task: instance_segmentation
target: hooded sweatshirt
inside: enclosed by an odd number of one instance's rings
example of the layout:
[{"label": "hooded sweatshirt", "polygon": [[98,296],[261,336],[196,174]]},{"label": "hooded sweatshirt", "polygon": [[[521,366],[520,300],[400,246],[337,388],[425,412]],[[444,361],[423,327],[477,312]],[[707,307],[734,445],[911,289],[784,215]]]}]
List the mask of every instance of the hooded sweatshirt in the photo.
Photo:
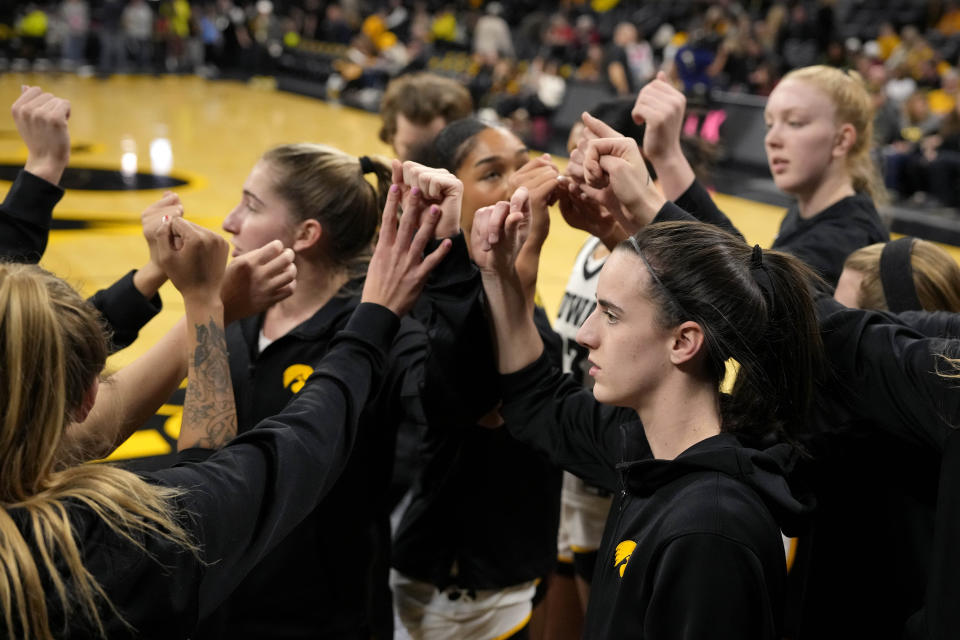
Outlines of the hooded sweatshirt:
[{"label": "hooded sweatshirt", "polygon": [[599,552],[583,635],[590,640],[620,638],[781,638],[786,566],[781,532],[796,533],[812,508],[792,496],[778,459],[790,460],[786,451],[762,452],[744,447],[734,435],[725,432],[697,443],[672,460],[654,460],[641,425],[632,411],[601,406],[588,391],[578,389],[542,356],[526,368],[500,378],[504,397],[503,412],[508,424],[524,425],[511,433],[539,447],[567,469],[600,486],[619,485]]}]

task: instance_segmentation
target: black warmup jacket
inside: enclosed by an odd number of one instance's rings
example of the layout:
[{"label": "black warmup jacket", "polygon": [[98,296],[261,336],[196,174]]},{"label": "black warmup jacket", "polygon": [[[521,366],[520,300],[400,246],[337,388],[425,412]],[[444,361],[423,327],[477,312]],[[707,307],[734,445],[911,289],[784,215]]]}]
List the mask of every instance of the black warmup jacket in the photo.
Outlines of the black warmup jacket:
[{"label": "black warmup jacket", "polygon": [[[362,410],[381,385],[390,347],[399,326],[399,319],[385,307],[362,303],[337,337],[300,392],[278,416],[267,418],[201,462],[184,463],[169,469],[141,474],[148,482],[182,488],[186,492],[176,500],[176,513],[201,548],[199,558],[154,535],[141,538],[149,555],[114,533],[88,507],[72,502],[66,505],[86,565],[132,630],[103,607],[108,638],[190,638],[196,623],[222,602],[255,565],[278,544],[329,494],[347,463],[357,436]],[[58,638],[90,638],[96,635],[76,614],[69,619],[68,632],[58,633],[63,618],[54,589],[47,589],[47,602]],[[29,517],[21,508],[8,510],[30,541]]]},{"label": "black warmup jacket", "polygon": [[22,169],[17,176],[0,207],[0,255],[7,259],[20,262],[37,263],[41,258],[47,246],[53,210],[64,194],[64,190],[57,186]]},{"label": "black warmup jacket", "polygon": [[780,530],[796,530],[810,509],[792,496],[775,456],[743,447],[734,435],[725,433],[700,441],[672,461],[653,459],[642,428],[633,411],[604,406],[542,356],[522,370],[500,377],[504,399],[503,411],[515,435],[548,452],[552,459],[585,480],[616,491],[597,560],[583,636],[591,640],[613,638],[684,638],[777,639],[781,637],[786,565]]},{"label": "black warmup jacket", "polygon": [[[771,248],[793,254],[811,267],[832,286],[836,286],[846,259],[853,251],[871,244],[889,241],[889,233],[883,225],[872,201],[866,195],[858,194],[847,197],[828,207],[810,219],[801,219],[797,205],[791,206],[781,223],[780,228]],[[685,193],[676,200],[676,204],[699,220],[719,226],[740,235],[733,226],[728,217],[718,208],[709,194],[699,182],[694,181]]]},{"label": "black warmup jacket", "polygon": [[[860,637],[901,639],[908,618],[915,625],[928,594],[942,592],[944,586],[929,587],[938,574],[941,552],[933,551],[935,538],[960,511],[941,510],[940,504],[951,499],[937,496],[952,468],[941,464],[958,410],[937,410],[955,397],[933,373],[944,365],[930,354],[949,352],[950,341],[922,341],[924,336],[960,336],[960,314],[912,312],[896,314],[848,310],[821,292],[818,307],[825,350],[832,367],[832,381],[818,391],[818,412],[803,445],[813,457],[789,464],[791,482],[800,492],[813,494],[818,505],[808,529],[800,537],[787,588],[786,636],[795,640]],[[686,212],[668,202],[654,221],[693,219]],[[933,629],[953,628],[938,613]],[[914,362],[905,359],[902,344],[909,344]],[[731,230],[726,217],[713,221]],[[914,637],[960,637],[934,634]]]},{"label": "black warmup jacket", "polygon": [[[388,581],[390,537],[387,491],[391,474],[397,426],[402,419],[423,423],[418,396],[426,344],[426,334],[418,323],[406,317],[389,352],[383,387],[364,404],[357,438],[343,472],[321,504],[252,570],[231,596],[203,626],[196,638],[363,638],[392,636],[392,612]],[[259,352],[258,341],[263,315],[242,320],[227,328],[226,335],[240,433],[247,432],[262,420],[281,411],[298,393],[317,362],[321,361],[359,303],[359,298],[343,296],[334,298],[309,319]]]},{"label": "black warmup jacket", "polygon": [[[788,636],[795,640],[856,637],[901,640],[906,621],[923,605],[930,569],[941,468],[941,450],[895,428],[893,421],[885,429],[864,416],[864,407],[857,407],[851,399],[871,395],[874,390],[860,383],[860,375],[839,360],[856,341],[840,340],[834,329],[824,335],[839,366],[836,380],[821,390],[816,432],[805,444],[814,457],[799,468],[796,476],[817,495],[817,509],[810,530],[798,539],[795,561],[789,577]],[[874,315],[910,334],[907,327],[929,337],[960,337],[960,314],[908,312],[897,315],[879,312]],[[820,316],[829,323],[832,314],[847,310],[828,297],[819,301]],[[848,314],[849,319],[859,318],[860,311]],[[896,357],[895,352],[886,351],[888,357]]]},{"label": "black warmup jacket", "polygon": [[[531,446],[512,437],[507,428],[482,426],[476,421],[498,406],[500,398],[494,352],[484,311],[479,273],[469,258],[462,233],[454,238],[453,250],[433,274],[414,314],[428,327],[430,353],[425,366],[425,381],[421,396],[429,425],[420,448],[420,473],[413,485],[410,503],[395,534],[392,566],[402,573],[442,589],[451,584],[467,589],[499,589],[545,576],[555,565],[561,479],[560,470]],[[551,330],[545,313],[538,307],[535,318],[552,358],[559,367],[559,338]]]},{"label": "black warmup jacket", "polygon": [[[952,369],[942,356],[960,358],[960,341],[952,338],[931,338],[900,322],[891,314],[845,309],[828,298],[819,302],[822,335],[838,379],[849,383],[838,387],[838,396],[833,398],[835,407],[842,407],[909,447],[903,450],[919,450],[939,464],[939,478],[924,483],[925,497],[930,503],[929,489],[936,488],[932,533],[922,540],[923,550],[906,549],[924,563],[922,606],[908,619],[905,633],[900,627],[880,637],[931,638],[943,639],[960,637],[960,581],[960,554],[956,544],[960,531],[960,441],[957,435],[960,424],[960,390],[955,379],[943,377],[938,372],[953,373]],[[926,333],[949,333],[955,325],[946,314],[933,314],[919,323],[915,316],[907,318],[914,327],[922,327]],[[913,484],[910,467],[904,470],[898,467],[896,475],[908,487]]]},{"label": "black warmup jacket", "polygon": [[[0,207],[0,258],[19,262],[36,263],[40,261],[47,245],[52,220],[53,210],[64,194],[64,189],[26,171],[21,170]],[[97,292],[89,300],[101,314],[111,335],[111,351],[121,350],[134,342],[140,329],[163,308],[159,294],[148,300],[133,285],[133,270],[108,288]]]}]

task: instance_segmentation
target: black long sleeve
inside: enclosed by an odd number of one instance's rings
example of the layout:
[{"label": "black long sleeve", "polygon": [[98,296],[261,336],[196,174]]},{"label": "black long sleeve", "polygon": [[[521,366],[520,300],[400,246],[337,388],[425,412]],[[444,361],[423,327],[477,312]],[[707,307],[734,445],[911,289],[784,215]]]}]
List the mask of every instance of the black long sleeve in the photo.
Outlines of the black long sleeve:
[{"label": "black long sleeve", "polygon": [[652,640],[695,640],[699,639],[768,640],[777,637],[775,621],[770,616],[771,609],[779,610],[779,603],[770,603],[766,581],[774,578],[765,574],[765,568],[753,549],[736,540],[710,533],[695,533],[681,536],[667,543],[658,561],[651,597],[646,612],[642,637]]},{"label": "black long sleeve", "polygon": [[619,425],[637,418],[631,410],[604,405],[596,401],[591,392],[560,371],[544,352],[537,360],[519,371],[501,376],[500,383],[503,400],[501,411],[512,435],[522,441],[527,442],[546,453],[553,462],[594,485],[613,491],[618,489],[619,481],[615,466],[619,459],[621,447]]},{"label": "black long sleeve", "polygon": [[200,464],[188,464],[150,474],[154,482],[191,489],[182,499],[183,508],[194,515],[196,534],[203,551],[203,582],[198,594],[201,618],[219,604],[268,550],[281,541],[292,528],[311,512],[335,483],[350,453],[360,415],[369,397],[378,389],[386,354],[399,325],[398,317],[378,305],[360,304],[344,330],[335,339],[326,357],[320,362],[302,390],[280,415],[262,421],[256,428],[242,434]]},{"label": "black long sleeve", "polygon": [[950,366],[943,357],[960,358],[960,341],[940,338],[928,338],[902,324],[893,324],[890,315],[844,308],[828,298],[818,300],[824,346],[837,380],[845,383],[833,390],[834,400],[862,419],[870,420],[899,437],[905,437],[942,453],[947,436],[960,424],[960,395],[957,391],[956,380],[943,377],[937,372],[949,371]]},{"label": "black long sleeve", "polygon": [[895,323],[907,325],[919,333],[927,337],[952,338],[960,338],[960,313],[954,313],[946,311],[936,311],[932,312],[922,311],[909,311],[895,314]]},{"label": "black long sleeve", "polygon": [[62,188],[21,169],[0,207],[0,257],[11,260],[32,263],[38,263],[46,248],[52,220],[53,210],[65,193]]},{"label": "black long sleeve", "polygon": [[429,346],[421,392],[428,422],[435,424],[452,423],[473,424],[495,407],[499,400],[496,382],[496,362],[482,297],[482,283],[478,269],[470,260],[463,233],[452,238],[453,244],[443,263],[431,275],[426,288],[412,315],[423,323],[427,330]]},{"label": "black long sleeve", "polygon": [[135,341],[141,328],[162,310],[162,301],[158,293],[150,299],[145,298],[135,286],[132,280],[136,270],[132,270],[109,287],[96,292],[88,301],[100,312],[111,331],[111,351],[117,351],[127,347]]},{"label": "black long sleeve", "polygon": [[[0,207],[0,257],[10,260],[32,263],[40,262],[47,246],[54,208],[64,195],[64,189],[26,171],[21,170]],[[133,270],[108,288],[97,292],[88,300],[100,311],[112,333],[111,350],[116,351],[130,345],[136,338],[140,329],[162,309],[162,303],[158,294],[148,301],[133,285]]]},{"label": "black long sleeve", "polygon": [[720,210],[709,193],[697,179],[688,188],[674,203],[699,221],[717,226],[731,233],[739,238],[743,239],[743,235],[735,226],[726,214]]}]

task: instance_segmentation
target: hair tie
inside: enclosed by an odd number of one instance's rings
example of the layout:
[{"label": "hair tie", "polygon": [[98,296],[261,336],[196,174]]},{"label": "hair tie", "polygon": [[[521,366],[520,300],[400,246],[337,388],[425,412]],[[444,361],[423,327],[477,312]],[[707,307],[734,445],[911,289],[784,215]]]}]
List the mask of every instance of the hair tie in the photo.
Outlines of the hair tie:
[{"label": "hair tie", "polygon": [[880,275],[882,287],[888,310],[895,313],[906,311],[923,309],[918,297],[914,282],[911,258],[913,245],[915,239],[911,237],[905,237],[885,244],[880,259]]},{"label": "hair tie", "polygon": [[774,289],[773,282],[769,274],[763,261],[763,251],[759,244],[753,247],[750,264],[750,271],[751,275],[759,287],[766,302],[768,307],[768,313],[774,305]]},{"label": "hair tie", "polygon": [[359,157],[360,167],[362,174],[375,173],[375,167],[373,162],[368,156],[364,155]]}]

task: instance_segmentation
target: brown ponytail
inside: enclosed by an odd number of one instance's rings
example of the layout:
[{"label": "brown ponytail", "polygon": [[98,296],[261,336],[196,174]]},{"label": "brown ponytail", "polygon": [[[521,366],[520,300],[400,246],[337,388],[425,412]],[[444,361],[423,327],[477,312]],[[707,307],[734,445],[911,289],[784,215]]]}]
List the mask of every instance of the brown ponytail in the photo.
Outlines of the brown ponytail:
[{"label": "brown ponytail", "polygon": [[751,433],[759,437],[777,433],[793,440],[807,428],[815,386],[823,372],[823,354],[817,319],[808,286],[818,278],[796,258],[779,252],[752,249],[737,238],[714,226],[689,221],[652,224],[619,247],[642,253],[666,290],[653,289],[649,292],[660,308],[658,321],[665,329],[692,319],[703,328],[706,345],[706,370],[720,388],[730,358],[740,365],[732,391],[723,404],[723,429]]}]

